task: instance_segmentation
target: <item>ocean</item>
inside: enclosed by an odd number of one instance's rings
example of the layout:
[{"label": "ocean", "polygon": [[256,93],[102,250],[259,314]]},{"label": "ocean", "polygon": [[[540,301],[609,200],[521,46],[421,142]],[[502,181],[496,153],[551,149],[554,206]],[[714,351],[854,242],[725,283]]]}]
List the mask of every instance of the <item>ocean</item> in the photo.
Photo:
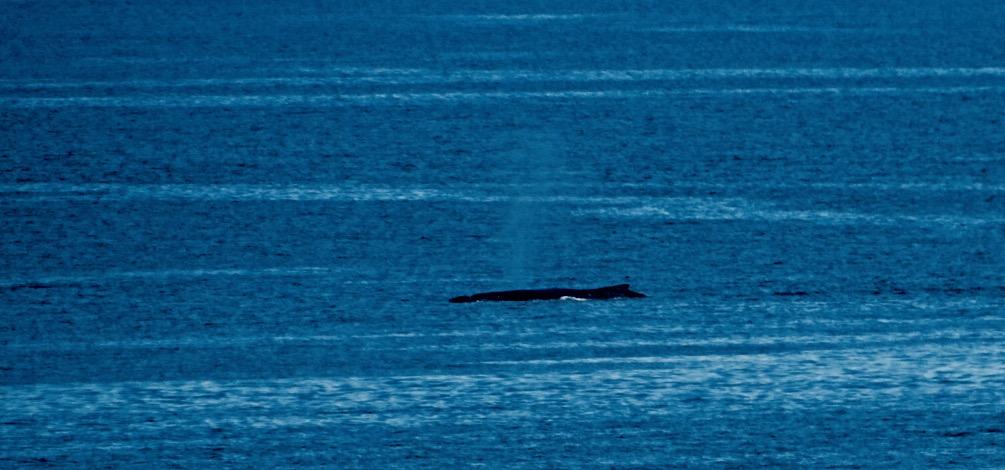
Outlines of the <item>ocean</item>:
[{"label": "ocean", "polygon": [[[966,1],[652,2],[648,1],[202,2],[5,0],[0,20],[0,467],[143,468],[439,468],[461,466],[516,468],[1003,468],[1005,460],[1005,3]],[[447,303],[452,296],[504,289],[621,285],[648,294],[643,300]]]}]

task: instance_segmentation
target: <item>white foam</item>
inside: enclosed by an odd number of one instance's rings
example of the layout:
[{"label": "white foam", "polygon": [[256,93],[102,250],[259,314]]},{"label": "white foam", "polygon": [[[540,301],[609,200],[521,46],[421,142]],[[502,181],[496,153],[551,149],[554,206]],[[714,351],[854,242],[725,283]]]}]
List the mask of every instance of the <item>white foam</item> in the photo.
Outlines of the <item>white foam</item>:
[{"label": "white foam", "polygon": [[[512,403],[521,412],[532,412],[538,405],[559,406],[564,414],[621,412],[627,403],[640,413],[668,413],[697,395],[705,401],[748,406],[751,400],[772,404],[772,408],[811,408],[869,403],[903,404],[906,399],[924,400],[936,397],[968,396],[959,406],[984,406],[1000,402],[997,391],[1005,387],[1005,349],[1000,341],[960,344],[916,344],[885,349],[874,348],[730,355],[598,357],[579,359],[579,365],[600,366],[602,370],[562,370],[546,369],[480,373],[397,375],[366,377],[327,376],[256,380],[137,381],[133,382],[1,385],[0,413],[11,420],[60,414],[73,426],[86,416],[158,414],[165,417],[167,424],[138,422],[136,426],[162,426],[180,423],[176,420],[198,420],[186,424],[204,427],[226,423],[264,428],[313,425],[330,426],[367,422],[401,427],[467,420],[480,424],[495,420],[511,422],[514,417],[493,404]],[[261,403],[276,405],[263,410]]]},{"label": "white foam", "polygon": [[332,106],[414,104],[431,104],[457,102],[551,99],[619,99],[673,97],[732,97],[754,95],[838,95],[855,96],[1000,93],[1005,91],[1005,86],[891,87],[810,87],[766,88],[700,88],[678,89],[610,90],[585,91],[581,90],[469,92],[417,92],[350,94],[254,94],[232,95],[147,95],[35,97],[0,96],[0,108],[122,107],[157,108],[183,107],[198,108],[237,107]]},{"label": "white foam", "polygon": [[665,33],[794,33],[820,33],[824,34],[841,33],[870,33],[879,32],[890,33],[894,31],[886,30],[877,30],[869,28],[846,28],[822,26],[770,24],[706,24],[704,25],[687,25],[665,26],[651,28],[633,29],[640,32]]},{"label": "white foam", "polygon": [[[697,339],[688,337],[669,339],[577,339],[538,341],[529,342],[526,338],[536,338],[570,334],[624,333],[633,330],[629,328],[604,331],[578,331],[558,328],[518,332],[447,332],[443,334],[394,333],[361,335],[353,334],[212,337],[214,336],[101,340],[88,342],[35,342],[9,343],[4,346],[11,350],[36,351],[77,351],[103,349],[222,348],[292,344],[304,346],[344,345],[353,340],[395,340],[392,346],[383,346],[379,343],[368,344],[367,350],[372,351],[518,351],[647,348],[678,348],[768,346],[812,346],[816,349],[843,348],[884,348],[896,343],[954,340],[958,343],[1005,340],[1005,333],[954,328],[930,331],[848,334],[774,335],[756,335],[713,336]],[[543,365],[614,363],[616,359],[600,359],[593,356],[587,358],[551,359],[537,359],[513,361],[490,361],[485,364],[510,365],[522,364]],[[505,341],[444,342],[424,343],[420,341],[443,337],[466,338],[513,338]],[[841,322],[840,326],[867,324],[867,322]],[[414,344],[401,343],[397,340],[417,340]],[[917,325],[921,323],[904,321],[905,325]],[[712,353],[733,356],[735,352]],[[636,359],[627,359],[629,363],[640,361]],[[691,335],[698,332],[691,328]]]},{"label": "white foam", "polygon": [[[854,346],[859,348],[876,347],[887,347],[892,343],[948,340],[995,341],[1005,339],[1005,333],[989,331],[975,331],[959,329],[946,329],[932,332],[906,332],[859,334],[839,334],[738,336],[657,340],[628,339],[624,340],[590,340],[548,341],[531,343],[514,341],[499,343],[482,342],[475,344],[434,344],[410,346],[400,348],[406,350],[469,350],[473,349],[506,351],[517,350],[573,350],[585,348],[594,349],[610,349],[652,347],[670,348],[691,347],[704,347],[785,346],[795,347],[813,345],[821,348]],[[595,357],[586,358],[530,360],[539,362],[514,361],[497,363],[515,364],[520,363],[553,365],[560,364],[590,363]]]},{"label": "white foam", "polygon": [[668,198],[647,200],[648,204],[633,206],[615,206],[574,209],[573,214],[581,216],[600,217],[654,219],[669,220],[741,220],[796,221],[827,224],[845,224],[894,225],[907,224],[960,226],[965,225],[998,224],[1005,223],[1005,216],[983,216],[952,214],[883,214],[849,211],[821,210],[798,210],[778,209],[769,204],[743,200],[739,203],[731,202],[739,199]]},{"label": "white foam", "polygon": [[0,279],[0,287],[14,287],[35,284],[50,285],[94,283],[112,280],[189,278],[224,277],[255,277],[314,276],[329,275],[340,270],[334,268],[311,266],[240,269],[175,269],[124,271],[117,271],[113,270],[100,272],[42,276],[25,279]]},{"label": "white foam", "polygon": [[237,87],[260,86],[305,87],[372,84],[398,85],[421,84],[548,82],[623,82],[737,79],[832,79],[841,80],[870,78],[881,79],[893,79],[1005,77],[1005,67],[974,67],[832,68],[720,68],[698,69],[633,69],[537,70],[515,69],[482,70],[474,69],[446,69],[386,68],[305,66],[298,69],[310,75],[270,77],[215,77],[199,78],[61,81],[10,79],[0,80],[0,90],[17,91],[73,89],[111,89],[115,90],[169,88],[193,89],[209,87]]},{"label": "white foam", "polygon": [[522,196],[497,195],[493,192],[478,189],[464,190],[444,190],[416,187],[391,188],[387,187],[359,185],[264,185],[242,184],[167,184],[67,183],[17,183],[13,184],[0,184],[0,196],[36,201],[86,200],[91,201],[153,200],[292,201],[447,201],[489,203],[522,203],[583,204],[626,204],[637,202],[637,198],[626,196],[584,196],[562,195]]},{"label": "white foam", "polygon": [[[903,182],[878,178],[862,181],[839,182],[835,181],[803,181],[797,182],[776,180],[768,181],[754,181],[750,180],[723,182],[675,181],[671,185],[667,183],[611,182],[604,182],[604,189],[623,191],[641,189],[652,191],[666,190],[671,187],[675,189],[739,189],[743,190],[756,189],[836,189],[884,191],[943,192],[947,191],[984,192],[1005,192],[1005,184],[993,183],[960,177],[946,177],[940,180]],[[1000,163],[1005,164],[1005,156],[973,154],[945,155],[926,157],[925,162],[939,161],[960,162]],[[535,187],[534,183],[509,182],[505,183],[483,182],[479,186],[506,189],[510,188]],[[553,181],[548,184],[554,188],[582,188],[582,183],[578,181]],[[756,161],[759,156],[747,157]],[[578,178],[589,175],[574,175]]]},{"label": "white foam", "polygon": [[[20,184],[0,184],[0,194],[10,197],[21,197],[32,200],[89,200],[110,201],[133,200],[219,200],[318,201],[332,200],[353,201],[405,201],[428,200],[463,200],[465,195],[423,188],[352,187],[332,185],[305,186],[301,185],[266,185],[232,184],[205,185],[189,184],[119,184],[113,183],[75,184],[53,183],[24,183]],[[492,202],[487,199],[478,202]]]},{"label": "white foam", "polygon": [[[765,353],[738,353],[734,352],[693,355],[641,356],[596,356],[555,359],[533,359],[480,361],[471,364],[488,365],[526,366],[599,365],[641,365],[664,364],[684,364],[692,362],[734,361],[751,363],[760,362],[776,362],[788,357],[815,357],[828,351],[827,348],[806,351],[801,349],[776,351]],[[859,343],[841,344],[835,352],[856,351],[862,355],[871,355],[880,356],[892,349],[931,349],[950,346],[926,343],[925,340],[948,339],[958,339],[962,337],[959,331],[925,334],[913,333],[890,334],[891,341],[902,341],[913,338],[918,340],[916,344],[908,346],[902,345],[892,348],[892,344],[876,343]],[[974,332],[975,340],[971,347],[979,349],[991,348],[1001,351],[1000,342],[1005,336],[1000,333]],[[966,347],[960,343],[953,347]],[[1005,364],[1000,367],[1005,370]]]},{"label": "white foam", "polygon": [[566,21],[569,21],[614,16],[609,14],[560,13],[526,13],[524,14],[461,14],[427,15],[423,17],[428,18],[442,20],[470,22],[502,22],[506,23],[521,22]]},{"label": "white foam", "polygon": [[[1005,216],[981,216],[961,214],[882,214],[853,211],[779,208],[770,203],[735,197],[585,196],[566,195],[510,196],[483,189],[457,189],[448,191],[429,188],[393,188],[373,186],[220,184],[216,185],[174,184],[141,185],[105,183],[81,184],[55,183],[0,184],[0,195],[26,202],[74,201],[136,201],[140,200],[223,201],[349,201],[353,202],[390,201],[406,202],[427,201],[515,204],[563,204],[582,207],[571,207],[573,215],[584,217],[602,217],[695,220],[749,220],[794,221],[841,224],[904,224],[965,225],[1005,223]],[[942,186],[919,186],[923,189],[953,190],[957,188],[986,191],[1001,190],[998,186],[950,184]]]},{"label": "white foam", "polygon": [[[854,183],[829,183],[825,182],[808,184],[808,187],[832,189],[861,189],[890,191],[949,192],[953,191],[994,192],[1005,192],[1005,184],[1000,184],[971,181],[941,181],[939,182],[892,182],[888,183],[882,182]],[[994,158],[990,157],[975,157],[971,158],[961,157],[953,161],[972,161],[976,162],[983,161],[1000,161],[1005,162],[1005,157]]]}]

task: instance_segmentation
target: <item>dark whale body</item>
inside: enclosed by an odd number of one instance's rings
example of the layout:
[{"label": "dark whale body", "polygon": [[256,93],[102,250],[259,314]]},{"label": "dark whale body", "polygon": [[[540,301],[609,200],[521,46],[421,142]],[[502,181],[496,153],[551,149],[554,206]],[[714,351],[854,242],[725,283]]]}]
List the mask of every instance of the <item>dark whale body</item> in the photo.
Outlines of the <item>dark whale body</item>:
[{"label": "dark whale body", "polygon": [[521,301],[544,300],[557,300],[565,297],[588,300],[606,300],[616,298],[641,298],[646,297],[644,294],[630,290],[629,283],[592,289],[576,289],[558,288],[527,290],[516,290],[479,293],[468,296],[460,296],[449,299],[450,303],[465,303],[483,301]]}]

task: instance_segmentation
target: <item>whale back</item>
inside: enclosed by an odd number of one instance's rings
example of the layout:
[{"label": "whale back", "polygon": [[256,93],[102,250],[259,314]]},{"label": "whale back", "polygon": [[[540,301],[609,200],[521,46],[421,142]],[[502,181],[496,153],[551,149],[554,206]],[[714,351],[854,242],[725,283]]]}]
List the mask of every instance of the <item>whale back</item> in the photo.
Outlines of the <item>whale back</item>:
[{"label": "whale back", "polygon": [[469,295],[463,295],[449,299],[449,303],[466,303],[484,301],[519,301],[542,300],[554,300],[568,297],[572,298],[602,300],[618,298],[643,298],[647,295],[631,290],[629,284],[619,284],[611,286],[589,289],[575,289],[559,288],[501,291],[486,292]]},{"label": "whale back", "polygon": [[646,297],[644,294],[630,290],[630,284],[620,284],[616,285],[592,289],[604,298],[626,297],[629,298],[642,298]]}]

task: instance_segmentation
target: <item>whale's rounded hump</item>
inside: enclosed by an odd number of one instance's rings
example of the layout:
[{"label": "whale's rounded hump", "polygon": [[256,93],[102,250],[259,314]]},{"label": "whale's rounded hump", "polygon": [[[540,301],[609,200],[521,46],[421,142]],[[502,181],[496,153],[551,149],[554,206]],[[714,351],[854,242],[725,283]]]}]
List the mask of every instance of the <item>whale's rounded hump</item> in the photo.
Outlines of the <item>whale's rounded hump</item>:
[{"label": "whale's rounded hump", "polygon": [[630,298],[643,298],[647,296],[642,293],[630,290],[630,284],[620,284],[612,286],[602,289],[614,291],[618,293],[618,295]]}]

